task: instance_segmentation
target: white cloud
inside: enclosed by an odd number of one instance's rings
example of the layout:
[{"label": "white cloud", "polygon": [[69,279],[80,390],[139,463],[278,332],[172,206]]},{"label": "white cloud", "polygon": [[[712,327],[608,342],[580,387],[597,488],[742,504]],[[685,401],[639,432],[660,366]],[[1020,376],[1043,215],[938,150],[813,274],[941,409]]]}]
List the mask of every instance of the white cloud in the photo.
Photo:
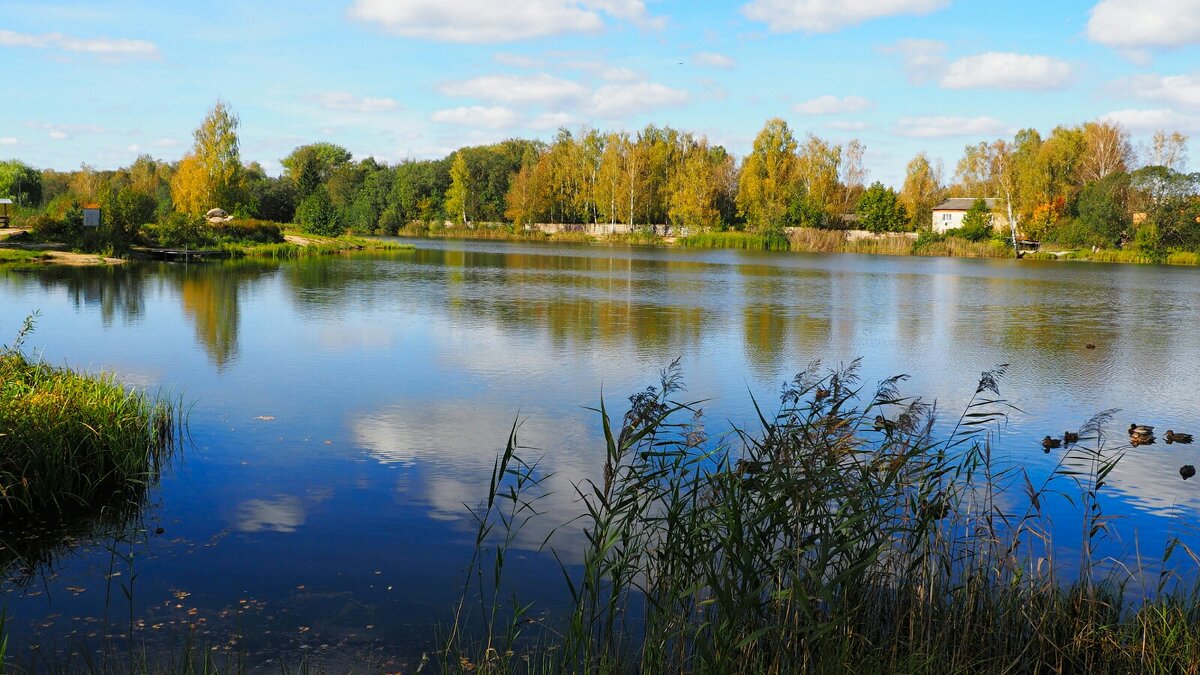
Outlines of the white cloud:
[{"label": "white cloud", "polygon": [[398,105],[394,99],[386,97],[360,97],[344,92],[322,92],[308,97],[326,110],[345,112],[370,113],[384,112],[397,109]]},{"label": "white cloud", "polygon": [[179,140],[171,138],[159,138],[152,143],[152,146],[160,148],[171,148],[180,146],[182,144]]},{"label": "white cloud", "polygon": [[64,140],[69,138],[69,136],[66,132],[59,130],[53,130],[48,133],[48,137],[54,140]]},{"label": "white cloud", "polygon": [[927,116],[929,117],[901,118],[896,125],[896,132],[900,135],[913,138],[943,138],[961,136],[991,136],[1007,134],[1007,126],[996,119],[989,116],[968,117],[950,116]]},{"label": "white cloud", "polygon": [[670,88],[657,83],[647,82],[639,82],[631,84],[611,84],[600,87],[593,94],[589,110],[591,114],[608,118],[623,117],[648,111],[656,108],[677,106],[687,103],[690,97],[687,91]]},{"label": "white cloud", "polygon": [[517,75],[493,75],[477,77],[470,80],[444,83],[439,88],[441,92],[447,95],[482,99],[486,101],[520,105],[559,106],[584,100],[589,93],[587,88],[576,82],[555,77],[545,74],[527,76]]},{"label": "white cloud", "polygon": [[1062,88],[1069,84],[1073,74],[1072,68],[1067,62],[1042,55],[1031,55],[997,52],[988,52],[962,58],[950,63],[940,81],[943,87],[951,89],[984,88],[1015,90],[1045,90]]},{"label": "white cloud", "polygon": [[871,125],[865,122],[857,121],[849,121],[839,120],[826,123],[825,127],[843,131],[862,131],[870,128]]},{"label": "white cloud", "polygon": [[1134,50],[1157,47],[1175,47],[1200,43],[1200,0],[1101,0],[1092,8],[1086,30],[1088,37],[1094,41],[1113,47]]},{"label": "white cloud", "polygon": [[933,40],[903,39],[894,44],[882,47],[878,50],[884,54],[899,56],[902,60],[904,70],[910,83],[920,85],[930,80],[938,77],[945,71],[946,65],[944,54],[947,47],[944,42]]},{"label": "white cloud", "polygon": [[705,67],[724,69],[729,69],[736,66],[736,61],[732,58],[724,54],[712,52],[701,52],[694,55],[693,62],[697,65]]},{"label": "white cloud", "polygon": [[74,125],[54,124],[42,122],[24,122],[25,126],[31,128],[45,130],[49,138],[55,140],[65,140],[81,134],[101,134],[108,133],[108,130],[98,126],[92,125]]},{"label": "white cloud", "polygon": [[151,42],[140,40],[94,38],[88,39],[71,37],[55,32],[38,35],[18,33],[10,30],[0,30],[0,46],[42,49],[55,49],[64,51],[88,53],[114,59],[159,59],[160,54],[156,46]]},{"label": "white cloud", "polygon": [[586,72],[606,81],[611,82],[631,82],[641,79],[641,75],[628,68],[610,65],[601,61],[585,60],[576,60],[563,63],[564,68]]},{"label": "white cloud", "polygon": [[1172,103],[1191,108],[1200,108],[1200,73],[1195,74],[1166,76],[1156,75],[1145,75],[1137,76],[1120,84],[1122,89],[1128,91],[1141,98]]},{"label": "white cloud", "polygon": [[575,117],[569,113],[561,112],[549,112],[540,114],[531,121],[529,125],[530,128],[541,131],[561,128],[570,126],[576,122]]},{"label": "white cloud", "polygon": [[793,108],[797,112],[808,115],[825,115],[855,112],[867,109],[873,105],[868,99],[858,96],[848,96],[840,98],[832,95],[825,95],[795,104]]},{"label": "white cloud", "polygon": [[18,144],[18,140],[14,137],[0,137],[0,145],[14,145]]},{"label": "white cloud", "polygon": [[1135,133],[1149,133],[1160,130],[1173,131],[1193,131],[1200,130],[1200,118],[1179,113],[1169,109],[1124,109],[1107,113],[1099,118],[1103,121],[1114,122]]},{"label": "white cloud", "polygon": [[741,12],[750,20],[766,23],[772,32],[803,31],[807,33],[832,32],[873,19],[906,14],[926,14],[947,6],[951,0],[754,0],[742,7]]},{"label": "white cloud", "polygon": [[479,43],[516,41],[566,33],[588,33],[601,31],[605,25],[601,13],[648,28],[656,28],[662,25],[662,19],[650,17],[642,0],[524,0],[518,3],[502,3],[491,0],[354,0],[348,11],[351,17],[361,21],[380,24],[387,31],[401,36],[452,42]]},{"label": "white cloud", "polygon": [[435,111],[431,116],[432,120],[439,123],[490,129],[498,129],[512,127],[517,123],[519,116],[515,111],[501,106],[492,107],[474,106],[464,107]]}]

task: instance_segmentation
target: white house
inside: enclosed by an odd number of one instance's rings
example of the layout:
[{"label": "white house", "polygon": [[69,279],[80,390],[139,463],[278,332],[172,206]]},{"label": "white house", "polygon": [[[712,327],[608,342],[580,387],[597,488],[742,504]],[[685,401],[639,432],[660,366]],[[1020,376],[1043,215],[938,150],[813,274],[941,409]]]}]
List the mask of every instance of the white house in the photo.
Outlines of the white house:
[{"label": "white house", "polygon": [[[966,214],[978,198],[971,197],[969,198],[951,198],[947,199],[933,208],[932,215],[932,228],[934,232],[940,233],[961,227]],[[992,211],[994,227],[1003,227],[1007,226],[1007,221],[1002,215],[994,212],[999,200],[995,198],[983,198],[988,208]]]}]

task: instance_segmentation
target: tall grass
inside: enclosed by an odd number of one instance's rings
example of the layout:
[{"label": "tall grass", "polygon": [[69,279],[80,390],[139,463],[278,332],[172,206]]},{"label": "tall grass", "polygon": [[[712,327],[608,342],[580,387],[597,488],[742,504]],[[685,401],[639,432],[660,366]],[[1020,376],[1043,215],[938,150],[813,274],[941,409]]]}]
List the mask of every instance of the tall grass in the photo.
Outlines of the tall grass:
[{"label": "tall grass", "polygon": [[128,390],[108,375],[90,375],[29,359],[20,349],[33,326],[32,316],[26,321],[13,345],[0,348],[0,523],[7,525],[25,519],[54,520],[78,511],[110,503],[117,496],[141,489],[156,477],[161,460],[174,448],[181,422],[176,406],[140,392]]},{"label": "tall grass", "polygon": [[[1089,422],[1047,479],[1036,482],[1024,469],[993,457],[988,431],[1005,422],[1009,408],[998,393],[1003,367],[984,373],[970,402],[946,437],[935,438],[933,408],[899,394],[900,377],[887,380],[862,400],[856,364],[823,375],[813,365],[784,388],[775,414],[760,412],[756,431],[741,430],[716,444],[705,438],[697,404],[676,401],[681,389],[677,368],[667,369],[658,385],[633,396],[618,426],[602,401],[598,410],[604,431],[603,470],[575,486],[586,545],[581,563],[560,560],[568,609],[544,620],[531,619],[536,608],[504,593],[505,562],[517,532],[538,515],[544,477],[535,462],[524,459],[514,431],[495,467],[485,500],[473,511],[477,524],[476,550],[443,657],[444,670],[481,672],[698,673],[1014,673],[1018,672],[1151,673],[1197,672],[1200,656],[1200,601],[1194,584],[1182,582],[1170,559],[1186,551],[1192,573],[1197,558],[1177,539],[1155,560],[1109,561],[1097,550],[1116,522],[1101,509],[1108,477],[1124,455],[1105,441],[1106,412]],[[1060,560],[1044,504],[1056,494],[1070,494],[1080,512],[1078,560]]]},{"label": "tall grass", "polygon": [[765,250],[787,250],[791,247],[788,238],[782,235],[764,235],[733,231],[699,233],[676,239],[676,244],[683,247],[696,248],[719,249]]}]

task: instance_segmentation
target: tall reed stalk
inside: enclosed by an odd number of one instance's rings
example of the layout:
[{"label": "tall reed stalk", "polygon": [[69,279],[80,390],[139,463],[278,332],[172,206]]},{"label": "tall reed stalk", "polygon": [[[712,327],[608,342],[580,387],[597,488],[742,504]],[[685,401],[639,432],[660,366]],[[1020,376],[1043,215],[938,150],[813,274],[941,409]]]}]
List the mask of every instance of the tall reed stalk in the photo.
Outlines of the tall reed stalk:
[{"label": "tall reed stalk", "polygon": [[[856,363],[826,373],[814,364],[785,387],[775,413],[759,410],[757,427],[714,440],[706,438],[697,404],[677,401],[681,388],[677,364],[665,371],[659,384],[635,395],[617,426],[603,401],[597,410],[604,431],[603,470],[575,486],[586,545],[581,560],[559,559],[568,609],[536,623],[529,618],[533,606],[514,597],[501,603],[505,561],[520,529],[536,516],[544,485],[536,465],[521,458],[515,430],[497,463],[484,505],[477,510],[476,553],[442,663],[444,670],[481,672],[678,673],[827,673],[1196,672],[1200,664],[1200,596],[1194,583],[1197,559],[1176,535],[1157,560],[1111,560],[1100,555],[1100,543],[1119,524],[1101,509],[1109,478],[1125,453],[1108,445],[1103,431],[1112,411],[1094,417],[1046,478],[1036,483],[1022,466],[997,460],[991,441],[1013,409],[998,394],[1004,366],[984,373],[971,400],[949,432],[938,437],[933,406],[899,395],[903,376],[887,380],[864,396]],[[1072,495],[1080,516],[1078,568],[1060,556],[1046,504],[1060,494]],[[478,599],[484,622],[470,622],[462,610],[468,597]],[[1177,551],[1189,553],[1186,572],[1170,567]],[[1147,574],[1160,580],[1153,588],[1140,581]],[[559,558],[551,538],[545,551]]]}]

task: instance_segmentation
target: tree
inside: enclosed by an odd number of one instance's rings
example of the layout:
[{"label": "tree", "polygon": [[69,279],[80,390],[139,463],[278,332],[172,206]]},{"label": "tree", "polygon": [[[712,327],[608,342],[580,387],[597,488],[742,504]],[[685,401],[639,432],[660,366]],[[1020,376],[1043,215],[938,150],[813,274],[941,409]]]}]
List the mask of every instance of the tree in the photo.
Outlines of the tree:
[{"label": "tree", "polygon": [[1128,133],[1119,124],[1105,121],[1094,121],[1083,124],[1085,151],[1081,169],[1081,177],[1084,182],[1100,181],[1115,173],[1128,171],[1132,162],[1133,152]]},{"label": "tree", "polygon": [[534,147],[530,146],[525,149],[520,169],[512,180],[506,198],[505,217],[511,222],[519,226],[530,224],[536,222],[541,211],[541,193],[538,169],[539,159]]},{"label": "tree", "polygon": [[1161,166],[1176,171],[1182,170],[1187,165],[1187,136],[1177,132],[1169,134],[1160,130],[1154,134],[1147,158],[1147,164],[1151,166]]},{"label": "tree", "polygon": [[892,232],[902,231],[908,228],[909,222],[907,211],[894,190],[876,181],[864,192],[857,206],[857,212],[860,216],[863,228],[873,233]]},{"label": "tree", "polygon": [[900,195],[900,199],[911,219],[910,229],[929,229],[932,225],[932,210],[941,199],[943,189],[941,185],[942,171],[940,160],[937,165],[931,164],[926,154],[921,152],[909,162],[906,168],[906,176]]},{"label": "tree", "polygon": [[455,219],[459,219],[462,224],[466,224],[470,222],[468,211],[471,207],[473,180],[466,158],[465,150],[459,150],[456,154],[450,169],[450,177],[451,183],[445,195],[445,208],[448,215]]},{"label": "tree", "polygon": [[345,232],[345,226],[341,221],[340,214],[322,185],[302,201],[296,211],[296,217],[303,231],[314,234],[329,236],[339,236]]},{"label": "tree", "polygon": [[869,172],[864,165],[865,145],[856,139],[851,139],[847,144],[842,154],[842,160],[840,168],[842,189],[842,196],[841,213],[851,213],[856,211],[855,204],[863,193],[866,178]]},{"label": "tree", "polygon": [[216,206],[234,211],[244,199],[244,171],[240,161],[239,140],[237,134],[238,118],[223,101],[218,100],[195,132],[192,152],[183,159],[170,186],[175,209],[192,214],[201,214]]},{"label": "tree", "polygon": [[992,236],[993,232],[993,220],[991,212],[984,198],[977,198],[964,216],[962,224],[957,233],[961,237],[974,241],[981,241]]},{"label": "tree", "polygon": [[281,160],[286,176],[294,182],[301,200],[313,193],[317,187],[327,182],[335,170],[351,161],[353,155],[342,146],[326,142],[320,142],[296,147],[287,157]]},{"label": "tree", "polygon": [[141,225],[153,219],[156,202],[148,195],[127,186],[117,190],[110,187],[100,195],[100,204],[103,221],[102,228],[106,240],[112,247],[114,254],[121,255],[127,253]]},{"label": "tree", "polygon": [[668,214],[671,222],[689,229],[708,229],[720,225],[721,216],[719,208],[720,176],[724,168],[725,156],[711,151],[705,138],[695,141],[685,134],[684,144],[686,148],[678,169],[673,173],[669,182]]},{"label": "tree", "polygon": [[775,118],[768,121],[756,137],[750,154],[745,158],[739,180],[737,198],[738,213],[745,219],[749,228],[758,232],[768,232],[781,227],[786,213],[798,186],[798,160],[796,156],[797,143],[787,123],[783,119]]},{"label": "tree", "polygon": [[42,174],[24,163],[16,160],[0,161],[0,195],[12,198],[17,205],[24,206],[36,206],[40,204],[43,194]]},{"label": "tree", "polygon": [[1130,182],[1130,176],[1123,172],[1109,173],[1102,179],[1087,183],[1082,190],[1077,203],[1077,220],[1083,230],[1093,235],[1101,243],[1107,246],[1116,246],[1126,237],[1132,222],[1128,207]]},{"label": "tree", "polygon": [[840,221],[839,209],[841,205],[836,196],[841,187],[839,180],[842,155],[842,148],[810,133],[797,156],[797,177],[809,209],[820,216],[817,225],[824,225],[832,221]]}]

